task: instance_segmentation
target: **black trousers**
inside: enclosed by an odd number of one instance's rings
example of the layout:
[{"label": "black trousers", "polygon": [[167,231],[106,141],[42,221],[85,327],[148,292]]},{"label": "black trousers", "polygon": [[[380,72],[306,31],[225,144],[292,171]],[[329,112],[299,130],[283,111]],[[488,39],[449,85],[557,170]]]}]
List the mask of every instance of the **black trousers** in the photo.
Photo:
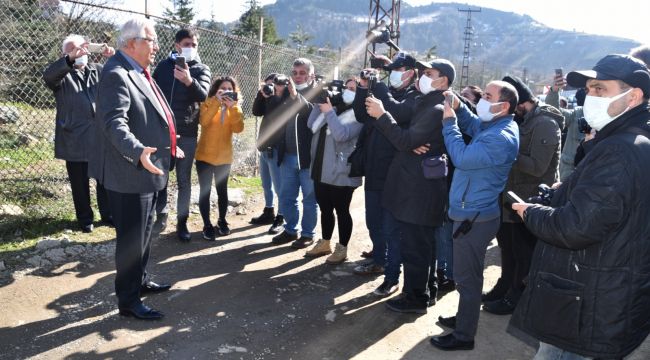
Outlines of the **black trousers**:
[{"label": "black trousers", "polygon": [[[88,175],[88,162],[78,162],[66,161],[66,168],[71,187],[74,206],[77,220],[80,225],[85,225],[92,224],[94,219],[94,214],[91,206],[90,195],[90,181]],[[97,197],[97,202],[101,218],[105,220],[111,219],[111,214],[108,203],[108,199],[104,188],[101,184],[97,183],[96,191]]]},{"label": "black trousers", "polygon": [[147,193],[122,193],[108,190],[108,195],[116,231],[116,249],[115,258],[116,270],[115,287],[119,308],[132,307],[140,302],[140,289],[146,277],[146,268],[150,254],[151,234],[157,196],[157,192]]},{"label": "black trousers", "polygon": [[516,302],[522,294],[529,270],[536,241],[536,237],[529,231],[523,223],[502,223],[496,237],[501,250],[502,264],[502,269],[501,280],[504,284],[506,293],[504,295],[509,297]]},{"label": "black trousers", "polygon": [[211,225],[210,216],[210,201],[212,182],[214,177],[218,198],[218,202],[219,220],[225,220],[228,206],[228,196],[227,187],[231,164],[217,165],[216,166],[202,161],[196,160],[196,166],[200,189],[199,200],[199,209],[205,226]]},{"label": "black trousers", "polygon": [[331,240],[335,225],[335,218],[334,211],[336,211],[336,218],[338,221],[339,243],[347,247],[351,236],[353,225],[353,221],[349,209],[355,187],[337,186],[326,184],[319,182],[314,182],[314,188],[316,199],[320,209],[321,217],[321,228],[323,239],[327,240]]},{"label": "black trousers", "polygon": [[430,298],[437,296],[437,286],[435,282],[428,282],[432,267],[435,274],[436,264],[435,227],[426,226],[407,223],[400,221],[401,238],[400,239],[400,251],[404,269],[404,282],[403,291],[406,295],[407,299],[421,305],[426,306]]}]

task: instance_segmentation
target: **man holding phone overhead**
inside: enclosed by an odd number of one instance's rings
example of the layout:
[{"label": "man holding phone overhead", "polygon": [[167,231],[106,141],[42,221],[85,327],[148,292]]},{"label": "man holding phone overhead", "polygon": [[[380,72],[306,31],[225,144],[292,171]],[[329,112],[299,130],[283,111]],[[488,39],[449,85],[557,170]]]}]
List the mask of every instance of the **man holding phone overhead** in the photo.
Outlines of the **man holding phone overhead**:
[{"label": "man holding phone overhead", "polygon": [[[210,70],[207,65],[201,63],[198,53],[198,35],[193,29],[181,29],[176,33],[174,46],[175,50],[168,58],[160,62],[153,73],[153,77],[169,103],[176,119],[178,139],[178,146],[185,154],[185,158],[176,160],[176,174],[178,189],[177,212],[177,235],[180,241],[185,242],[190,241],[190,233],[187,227],[191,192],[191,171],[197,144],[199,111],[199,103],[206,99],[210,85],[211,77]],[[167,216],[167,186],[159,194],[156,210],[157,216],[153,231],[157,235],[166,228]]]},{"label": "man holding phone overhead", "polygon": [[[448,317],[439,317],[439,322],[444,326],[454,329],[452,333],[431,338],[431,344],[444,350],[468,350],[473,349],[479,316],[485,254],[489,243],[494,237],[500,225],[500,207],[498,199],[505,186],[511,168],[517,156],[519,144],[519,130],[514,118],[514,113],[518,100],[517,91],[512,85],[503,81],[492,81],[487,86],[484,93],[477,106],[478,116],[473,114],[450,90],[445,92],[446,97],[442,131],[447,152],[455,166],[455,171],[451,185],[448,215],[454,222],[453,271],[459,296],[459,304],[456,316]],[[466,133],[472,137],[470,144],[465,144],[461,133]]]},{"label": "man holding phone overhead", "polygon": [[[105,44],[89,44],[82,36],[71,34],[62,41],[62,57],[52,63],[44,70],[43,75],[46,84],[53,92],[56,100],[55,157],[66,161],[66,167],[71,187],[77,220],[83,232],[92,232],[94,216],[91,206],[89,184],[89,176],[97,178],[93,167],[96,163],[92,158],[99,146],[90,146],[94,143],[95,135],[92,122],[95,115],[96,88],[103,68],[101,64],[89,63],[88,54],[101,52],[106,59],[114,54],[115,50]],[[106,192],[99,180],[96,188],[98,208],[103,222],[112,223]]]}]

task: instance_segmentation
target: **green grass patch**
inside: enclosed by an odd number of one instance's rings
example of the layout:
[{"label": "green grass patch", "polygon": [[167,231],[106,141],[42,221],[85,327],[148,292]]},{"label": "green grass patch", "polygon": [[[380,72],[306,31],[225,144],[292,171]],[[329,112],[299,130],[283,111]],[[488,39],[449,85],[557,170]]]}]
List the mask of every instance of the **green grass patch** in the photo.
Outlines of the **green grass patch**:
[{"label": "green grass patch", "polygon": [[261,180],[259,176],[254,177],[232,175],[229,179],[228,188],[239,188],[243,190],[246,196],[249,196],[253,194],[257,194],[262,192]]}]

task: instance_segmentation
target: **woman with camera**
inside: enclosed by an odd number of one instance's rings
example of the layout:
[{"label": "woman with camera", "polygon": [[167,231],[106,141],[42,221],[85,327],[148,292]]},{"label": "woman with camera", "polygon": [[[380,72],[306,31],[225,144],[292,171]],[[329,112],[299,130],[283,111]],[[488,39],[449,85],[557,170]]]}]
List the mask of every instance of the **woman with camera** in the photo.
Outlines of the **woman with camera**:
[{"label": "woman with camera", "polygon": [[200,119],[201,131],[196,152],[196,165],[200,188],[199,203],[200,212],[204,223],[203,236],[205,240],[215,240],[216,236],[215,230],[210,220],[210,198],[212,182],[214,177],[218,198],[219,219],[217,223],[218,231],[221,236],[229,235],[230,231],[226,218],[228,203],[227,184],[232,161],[232,134],[242,132],[244,127],[243,118],[243,113],[239,105],[237,84],[234,78],[227,76],[222,76],[215,79],[208,93],[208,98],[200,105]]},{"label": "woman with camera", "polygon": [[[352,107],[357,84],[355,79],[349,79],[345,83],[342,93],[337,93],[328,92],[328,96],[323,96],[322,103],[315,105],[308,120],[308,125],[314,134],[311,146],[311,177],[314,182],[314,188],[316,199],[321,211],[321,226],[322,238],[316,243],[314,247],[306,252],[306,257],[315,257],[331,254],[325,261],[331,264],[339,264],[347,259],[347,245],[351,236],[353,223],[349,210],[354,190],[361,185],[362,181],[360,177],[349,177],[350,166],[347,160],[354,148],[363,125],[356,121]],[[330,243],[335,224],[334,210],[338,221],[339,239],[333,254]]]}]

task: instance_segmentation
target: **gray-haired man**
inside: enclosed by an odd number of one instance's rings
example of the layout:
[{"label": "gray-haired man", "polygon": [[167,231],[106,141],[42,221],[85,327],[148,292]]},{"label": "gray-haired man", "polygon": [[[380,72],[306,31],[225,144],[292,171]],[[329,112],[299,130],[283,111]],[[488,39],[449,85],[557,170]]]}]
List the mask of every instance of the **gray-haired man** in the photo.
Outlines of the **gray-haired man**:
[{"label": "gray-haired man", "polygon": [[[71,34],[65,38],[62,44],[62,57],[48,66],[43,73],[45,83],[53,92],[56,100],[55,157],[66,161],[66,167],[71,187],[77,220],[83,232],[92,232],[94,216],[90,201],[89,178],[89,155],[94,148],[90,146],[93,138],[92,121],[95,115],[95,100],[96,90],[102,69],[102,65],[88,62],[88,43],[83,36]],[[111,217],[104,187],[98,181],[96,191],[98,205],[102,221],[110,223]],[[114,48],[104,45],[102,55],[108,58],[114,54]]]},{"label": "gray-haired man", "polygon": [[177,152],[176,142],[175,125],[173,114],[160,90],[150,76],[149,69],[159,48],[153,24],[146,19],[132,19],[125,23],[121,30],[119,41],[120,50],[107,62],[98,88],[97,123],[102,128],[106,141],[103,154],[101,176],[108,193],[116,230],[116,277],[115,284],[120,314],[146,320],[161,319],[163,314],[144,305],[139,297],[146,292],[158,292],[168,290],[171,286],[156,284],[147,279],[146,268],[149,256],[152,225],[158,191],[165,187]]}]

